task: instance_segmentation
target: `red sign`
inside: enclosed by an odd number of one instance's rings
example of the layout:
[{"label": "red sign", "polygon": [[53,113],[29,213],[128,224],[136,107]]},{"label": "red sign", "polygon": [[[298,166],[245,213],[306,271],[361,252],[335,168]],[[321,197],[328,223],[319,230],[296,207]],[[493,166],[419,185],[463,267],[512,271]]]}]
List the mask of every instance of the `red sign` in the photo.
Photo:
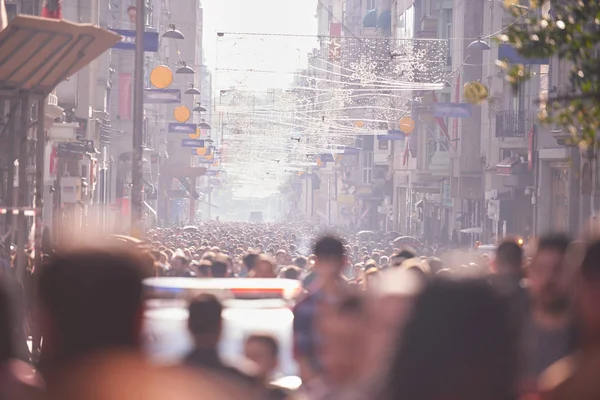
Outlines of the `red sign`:
[{"label": "red sign", "polygon": [[528,170],[532,172],[533,166],[533,160],[534,142],[535,128],[535,124],[530,130],[528,134]]},{"label": "red sign", "polygon": [[[457,148],[458,144],[458,133],[459,125],[458,127],[459,122],[457,117],[453,119],[452,132],[452,138],[454,141],[454,147]],[[455,95],[454,102],[459,104],[460,100],[460,74],[458,74],[456,79],[455,90]]]},{"label": "red sign", "polygon": [[132,73],[120,73],[118,77],[118,115],[119,119],[124,120],[131,120],[132,92]]},{"label": "red sign", "polygon": [[57,174],[58,170],[58,163],[59,159],[58,154],[58,150],[57,146],[52,146],[52,150],[50,155],[49,164],[49,174],[50,176],[54,176]]}]

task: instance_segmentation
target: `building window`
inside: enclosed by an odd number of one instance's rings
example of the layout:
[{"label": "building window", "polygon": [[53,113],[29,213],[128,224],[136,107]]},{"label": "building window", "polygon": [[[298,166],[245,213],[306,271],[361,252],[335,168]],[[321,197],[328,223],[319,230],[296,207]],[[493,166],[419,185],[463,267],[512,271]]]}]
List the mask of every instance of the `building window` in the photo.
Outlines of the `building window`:
[{"label": "building window", "polygon": [[368,11],[376,9],[376,0],[366,0],[366,10]]},{"label": "building window", "polygon": [[149,27],[153,26],[153,8],[151,3],[150,2],[146,2],[145,9],[145,27]]},{"label": "building window", "polygon": [[10,22],[19,12],[18,4],[10,2],[6,2],[5,6],[7,17],[7,22]]},{"label": "building window", "polygon": [[361,184],[370,184],[372,180],[373,152],[367,151],[362,153],[362,177]]}]

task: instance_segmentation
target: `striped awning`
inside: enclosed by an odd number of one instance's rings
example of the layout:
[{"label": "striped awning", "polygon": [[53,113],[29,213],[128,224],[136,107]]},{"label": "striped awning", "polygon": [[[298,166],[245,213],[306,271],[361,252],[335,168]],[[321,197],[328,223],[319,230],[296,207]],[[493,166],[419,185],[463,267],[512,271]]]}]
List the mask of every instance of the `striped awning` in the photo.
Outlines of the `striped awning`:
[{"label": "striped awning", "polygon": [[67,21],[30,16],[20,15],[12,20],[4,30],[0,31],[0,95],[8,96],[24,91],[40,94],[47,94],[55,88],[59,83],[86,66],[120,40],[120,36],[113,32],[88,24],[78,24]]}]

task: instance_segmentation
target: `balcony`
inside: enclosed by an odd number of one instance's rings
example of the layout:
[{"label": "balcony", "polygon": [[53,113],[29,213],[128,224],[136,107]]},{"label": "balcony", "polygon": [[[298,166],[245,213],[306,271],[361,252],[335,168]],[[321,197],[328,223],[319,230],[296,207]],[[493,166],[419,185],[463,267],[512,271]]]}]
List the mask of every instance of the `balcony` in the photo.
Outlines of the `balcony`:
[{"label": "balcony", "polygon": [[526,131],[525,111],[499,111],[496,115],[496,125],[495,136],[498,138],[520,138],[525,137]]}]

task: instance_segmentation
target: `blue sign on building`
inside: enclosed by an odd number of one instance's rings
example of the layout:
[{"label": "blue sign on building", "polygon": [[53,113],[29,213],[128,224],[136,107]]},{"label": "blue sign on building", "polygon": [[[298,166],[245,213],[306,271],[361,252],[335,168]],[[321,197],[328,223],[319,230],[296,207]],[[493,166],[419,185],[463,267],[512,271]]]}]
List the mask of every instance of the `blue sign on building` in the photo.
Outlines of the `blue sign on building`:
[{"label": "blue sign on building", "polygon": [[[183,123],[169,123],[168,126],[168,133],[172,133],[193,134],[196,133],[197,126],[195,124]],[[202,146],[194,146],[197,147],[204,147]],[[194,140],[196,139],[191,139]]]},{"label": "blue sign on building", "polygon": [[[135,50],[135,44],[136,34],[135,30],[115,29],[109,29],[121,36],[121,40],[112,47],[116,49],[129,50]],[[144,32],[144,51],[151,52],[157,52],[158,50],[159,37],[158,32]]]},{"label": "blue sign on building", "polygon": [[204,140],[196,139],[182,139],[181,144],[182,148],[183,147],[201,148],[204,147]]},{"label": "blue sign on building", "polygon": [[433,113],[434,117],[450,118],[470,118],[472,106],[468,103],[434,103],[433,106]]},{"label": "blue sign on building", "polygon": [[535,65],[548,65],[550,60],[546,58],[534,59],[525,58],[518,53],[517,49],[510,44],[499,44],[498,51],[498,60],[505,60],[512,64]]},{"label": "blue sign on building", "polygon": [[394,140],[404,140],[406,135],[405,134],[405,133],[399,130],[389,130],[386,134],[382,135],[378,135],[377,138],[379,141]]}]

